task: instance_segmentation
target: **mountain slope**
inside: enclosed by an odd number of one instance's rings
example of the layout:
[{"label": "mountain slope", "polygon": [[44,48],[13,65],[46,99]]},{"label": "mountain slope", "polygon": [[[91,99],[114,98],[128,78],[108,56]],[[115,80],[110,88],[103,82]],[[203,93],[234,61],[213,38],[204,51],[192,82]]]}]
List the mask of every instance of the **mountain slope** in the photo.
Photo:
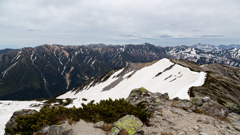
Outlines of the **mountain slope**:
[{"label": "mountain slope", "polygon": [[114,99],[121,98],[126,98],[131,90],[135,88],[144,87],[153,92],[168,93],[170,98],[178,97],[182,99],[187,99],[198,96],[203,97],[207,96],[225,106],[231,105],[236,106],[235,111],[239,113],[240,98],[240,68],[236,67],[228,66],[217,64],[202,65],[198,65],[192,62],[184,60],[169,59],[161,59],[161,60],[148,63],[139,63],[128,65],[127,67],[120,69],[116,69],[96,78],[90,80],[80,87],[72,89],[66,93],[61,95],[56,98],[79,98],[74,102],[87,102],[81,99],[84,98],[88,99],[88,101],[93,100],[98,101],[102,99],[106,99],[110,97]]},{"label": "mountain slope", "polygon": [[240,99],[239,101],[240,93],[240,68],[218,64],[201,65],[201,66],[197,65],[194,63],[184,60],[179,60],[171,59],[171,61],[175,63],[191,69],[192,70],[198,72],[202,71],[207,73],[206,79],[204,85],[197,87],[192,87],[189,92],[190,97],[198,96],[205,97],[203,96],[208,96],[212,99],[219,102],[221,104],[226,104],[227,102],[232,103],[239,105],[240,105]]},{"label": "mountain slope", "polygon": [[[1,74],[0,79],[0,99],[25,99],[48,98],[60,93],[64,92],[70,86],[79,86],[87,80],[89,76],[91,77],[95,75],[97,76],[102,74],[111,69],[105,64],[89,56],[82,54],[69,54],[67,49],[65,50],[57,46],[44,45],[36,48],[24,48],[20,50],[16,50],[5,53],[0,55],[0,69]],[[72,76],[72,72],[78,72]]]},{"label": "mountain slope", "polygon": [[194,46],[159,47],[146,43],[139,45],[112,45],[96,44],[77,46],[49,45],[42,45],[35,48],[24,48],[17,50],[8,50],[8,52],[0,54],[0,99],[22,99],[47,98],[52,97],[66,91],[66,90],[81,86],[85,81],[103,74],[117,67],[124,67],[139,62],[144,63],[165,58],[184,59],[195,62],[198,64],[206,64],[217,63],[239,67],[240,65],[240,49],[235,48],[226,50],[227,49],[219,49],[219,46],[214,46],[206,44],[198,44]]},{"label": "mountain slope", "polygon": [[23,100],[41,98],[48,98],[63,92],[74,87],[79,87],[88,79],[104,74],[106,72],[111,70],[116,67],[123,67],[134,62],[148,62],[166,57],[167,57],[166,52],[161,48],[148,44],[133,46],[135,45],[115,46],[107,46],[99,44],[101,45],[77,46],[46,45],[39,46],[35,48],[23,48],[19,50],[13,50],[6,53],[0,54],[0,99],[18,99]]},{"label": "mountain slope", "polygon": [[76,88],[58,97],[59,98],[78,98],[80,99],[85,98],[89,100],[94,100],[97,102],[103,99],[108,99],[110,96],[112,99],[125,98],[129,95],[130,91],[135,88],[144,87],[152,92],[169,93],[170,98],[179,97],[183,99],[190,99],[188,92],[189,88],[193,86],[201,86],[204,82],[206,73],[202,72],[194,72],[189,70],[189,69],[173,63],[167,59],[163,59],[158,61],[154,61],[150,63],[142,63],[132,64],[122,69],[112,70],[114,71],[109,72],[104,75],[94,79],[92,79],[80,88]]},{"label": "mountain slope", "polygon": [[13,49],[9,49],[8,48],[0,50],[0,54],[8,52],[12,50],[15,50]]}]

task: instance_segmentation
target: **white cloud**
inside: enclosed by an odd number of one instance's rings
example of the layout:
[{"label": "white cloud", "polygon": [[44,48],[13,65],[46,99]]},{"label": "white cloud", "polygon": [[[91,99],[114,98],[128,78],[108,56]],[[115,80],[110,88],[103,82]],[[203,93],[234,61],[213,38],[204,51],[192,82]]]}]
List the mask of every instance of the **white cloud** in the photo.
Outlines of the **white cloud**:
[{"label": "white cloud", "polygon": [[[66,44],[84,44],[97,43],[116,44],[139,43],[149,42],[158,45],[167,46],[165,45],[193,44],[201,42],[215,44],[219,44],[219,40],[223,44],[240,43],[240,17],[239,0],[213,0],[209,1],[205,0],[143,0],[70,0],[33,0],[29,1],[25,0],[0,0],[0,38],[0,46],[5,45],[34,46],[46,43],[53,44],[53,43]],[[124,35],[132,35],[130,36],[122,36]]]}]

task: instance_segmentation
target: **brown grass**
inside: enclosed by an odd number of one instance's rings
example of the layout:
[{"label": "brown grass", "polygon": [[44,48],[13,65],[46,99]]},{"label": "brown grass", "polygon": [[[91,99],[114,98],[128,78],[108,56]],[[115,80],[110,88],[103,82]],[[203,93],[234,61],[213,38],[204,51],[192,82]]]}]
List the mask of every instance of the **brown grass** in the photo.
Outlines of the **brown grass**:
[{"label": "brown grass", "polygon": [[102,127],[103,130],[106,131],[110,131],[113,126],[113,124],[112,123],[106,124],[108,123],[104,123],[104,125]]},{"label": "brown grass", "polygon": [[123,128],[118,134],[119,135],[128,135],[128,134],[127,130]]},{"label": "brown grass", "polygon": [[173,102],[171,105],[172,108],[173,106],[179,104],[179,102]]},{"label": "brown grass", "polygon": [[173,135],[173,134],[165,132],[161,132],[161,135]]},{"label": "brown grass", "polygon": [[187,111],[187,110],[191,108],[184,106],[183,105],[182,109]]},{"label": "brown grass", "polygon": [[202,120],[198,119],[197,122],[202,122]]}]

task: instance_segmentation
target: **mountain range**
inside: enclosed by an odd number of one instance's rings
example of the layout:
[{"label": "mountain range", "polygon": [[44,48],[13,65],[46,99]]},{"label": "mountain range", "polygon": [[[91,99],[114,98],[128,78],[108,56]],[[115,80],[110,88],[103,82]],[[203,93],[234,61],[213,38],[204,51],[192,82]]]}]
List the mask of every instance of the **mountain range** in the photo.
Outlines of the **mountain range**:
[{"label": "mountain range", "polygon": [[[230,46],[222,45],[216,46],[205,44],[198,44],[194,46],[188,46],[164,47],[156,46],[146,43],[139,45],[114,45],[96,44],[76,46],[50,45],[45,44],[34,48],[25,48],[12,50],[10,49],[0,50],[0,99],[4,100],[9,99],[24,100],[40,98],[49,98],[64,92],[69,89],[80,87],[83,84],[88,80],[95,78],[107,72],[119,67],[124,67],[132,64],[133,63],[143,63],[161,59],[164,58],[183,59],[195,62],[198,64],[205,64],[218,63],[238,67],[240,63],[239,45],[228,45]],[[232,47],[238,47],[236,48],[230,48]]]}]

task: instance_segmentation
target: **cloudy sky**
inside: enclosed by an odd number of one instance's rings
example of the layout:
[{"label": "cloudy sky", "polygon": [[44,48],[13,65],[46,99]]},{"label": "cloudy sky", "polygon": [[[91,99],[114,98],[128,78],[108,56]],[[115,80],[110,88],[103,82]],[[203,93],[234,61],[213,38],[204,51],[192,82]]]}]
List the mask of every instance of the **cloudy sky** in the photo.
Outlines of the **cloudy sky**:
[{"label": "cloudy sky", "polygon": [[206,43],[215,45],[224,44],[240,44],[240,0],[0,0],[0,49],[8,47],[12,48],[33,47],[44,44],[82,45],[84,44],[101,43],[118,45],[131,44],[141,44],[147,42],[156,45],[167,46],[184,45],[193,45],[199,43]]}]

